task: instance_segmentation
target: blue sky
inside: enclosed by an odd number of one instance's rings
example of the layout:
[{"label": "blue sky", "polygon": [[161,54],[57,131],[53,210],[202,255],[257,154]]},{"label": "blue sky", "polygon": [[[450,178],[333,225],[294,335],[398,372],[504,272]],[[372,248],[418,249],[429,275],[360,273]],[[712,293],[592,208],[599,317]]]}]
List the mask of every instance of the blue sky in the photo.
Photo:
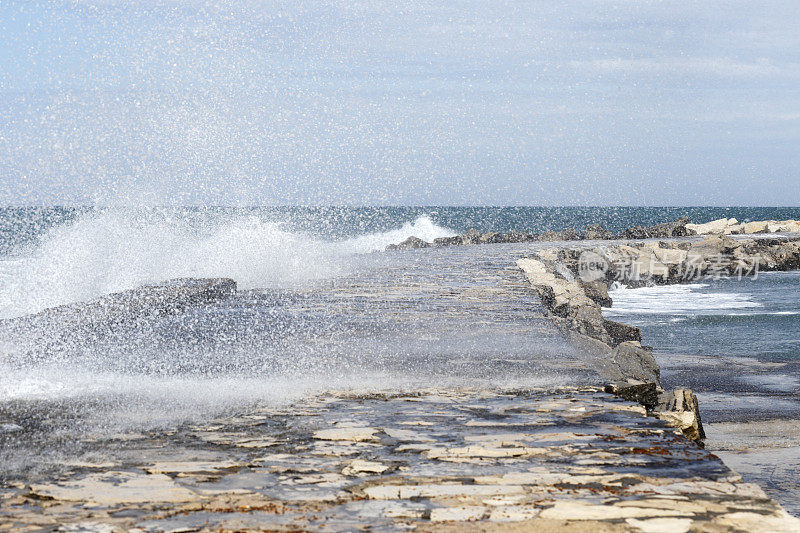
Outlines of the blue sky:
[{"label": "blue sky", "polygon": [[476,1],[208,2],[28,1],[2,0],[0,10],[0,204],[246,204],[711,205],[800,205],[800,2],[727,1]]}]

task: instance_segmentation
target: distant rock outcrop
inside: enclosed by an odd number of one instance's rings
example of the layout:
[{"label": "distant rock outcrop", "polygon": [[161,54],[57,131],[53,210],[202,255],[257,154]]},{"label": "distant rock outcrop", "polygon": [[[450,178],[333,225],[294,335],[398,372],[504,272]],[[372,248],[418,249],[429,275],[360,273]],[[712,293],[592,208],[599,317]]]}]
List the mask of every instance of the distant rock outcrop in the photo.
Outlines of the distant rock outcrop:
[{"label": "distant rock outcrop", "polygon": [[630,240],[663,239],[696,235],[723,234],[795,233],[800,233],[800,221],[791,220],[781,221],[767,221],[740,223],[734,218],[717,220],[701,224],[691,224],[688,217],[682,217],[673,221],[654,225],[650,227],[639,225],[628,228],[616,235],[599,224],[589,225],[582,233],[573,228],[557,231],[547,230],[540,234],[515,231],[500,233],[491,231],[484,233],[472,228],[462,235],[437,238],[430,244],[416,237],[411,237],[401,243],[388,245],[386,250],[397,250],[460,245],[493,244],[539,241],[551,242],[558,241],[599,240]]}]

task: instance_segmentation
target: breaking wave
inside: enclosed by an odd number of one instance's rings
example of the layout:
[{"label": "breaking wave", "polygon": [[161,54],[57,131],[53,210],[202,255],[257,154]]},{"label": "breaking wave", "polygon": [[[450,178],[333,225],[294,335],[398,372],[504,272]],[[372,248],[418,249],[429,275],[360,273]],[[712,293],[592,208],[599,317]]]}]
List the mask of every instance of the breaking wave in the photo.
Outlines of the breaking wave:
[{"label": "breaking wave", "polygon": [[46,308],[87,299],[153,282],[180,277],[226,277],[234,279],[240,288],[290,287],[305,282],[330,278],[347,273],[347,256],[381,250],[391,243],[397,243],[413,235],[430,241],[437,237],[454,235],[453,231],[436,225],[425,215],[396,229],[337,240],[327,240],[308,234],[287,230],[285,224],[249,216],[204,218],[133,211],[98,211],[87,213],[73,221],[51,229],[42,236],[38,245],[22,254],[0,258],[0,319],[37,312]]}]

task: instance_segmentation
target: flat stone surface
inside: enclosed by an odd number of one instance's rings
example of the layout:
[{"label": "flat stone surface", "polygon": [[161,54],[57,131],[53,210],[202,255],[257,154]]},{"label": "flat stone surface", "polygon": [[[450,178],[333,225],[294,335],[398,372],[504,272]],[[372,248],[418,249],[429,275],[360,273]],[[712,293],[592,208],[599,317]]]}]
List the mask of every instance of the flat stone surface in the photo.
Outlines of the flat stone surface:
[{"label": "flat stone surface", "polygon": [[[745,525],[747,531],[799,531],[800,522],[783,511],[756,486],[745,483],[714,456],[636,406],[591,387],[544,390],[509,390],[443,389],[362,397],[331,393],[278,408],[263,408],[244,416],[220,418],[163,432],[153,431],[108,449],[107,463],[81,463],[39,482],[6,480],[0,490],[0,530],[48,528],[57,523],[67,531],[295,530],[300,529],[359,530],[366,524],[375,529],[438,529],[455,526],[489,531],[510,525],[529,531],[651,531],[727,530]],[[252,438],[276,442],[268,448],[241,448],[235,443]],[[403,421],[414,421],[413,430],[396,432]]]}]

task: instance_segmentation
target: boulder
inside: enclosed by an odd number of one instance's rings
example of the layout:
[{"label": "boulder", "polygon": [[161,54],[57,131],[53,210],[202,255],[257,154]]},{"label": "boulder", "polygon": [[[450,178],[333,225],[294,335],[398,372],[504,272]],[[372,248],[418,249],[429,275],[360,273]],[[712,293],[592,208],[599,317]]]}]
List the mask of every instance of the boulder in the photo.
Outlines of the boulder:
[{"label": "boulder", "polygon": [[648,382],[632,379],[624,380],[611,383],[605,386],[604,391],[629,401],[633,401],[645,406],[648,410],[652,410],[657,407],[659,400],[658,388],[655,382]]},{"label": "boulder", "polygon": [[482,235],[479,231],[474,228],[471,228],[464,234],[460,236],[461,242],[462,244],[467,245],[472,244],[476,244],[480,243],[480,238],[481,240]]},{"label": "boulder", "polygon": [[539,241],[560,241],[581,240],[581,235],[573,228],[568,228],[562,231],[556,232],[548,230],[538,236]]},{"label": "boulder", "polygon": [[443,237],[435,238],[432,245],[439,247],[457,245],[462,245],[462,240],[460,236],[455,236],[453,237]]},{"label": "boulder", "polygon": [[626,239],[644,239],[649,238],[649,234],[647,228],[643,226],[634,226],[623,231],[620,237]]},{"label": "boulder", "polygon": [[573,330],[569,329],[571,324],[565,319],[558,319],[556,324],[562,332],[567,340],[574,346],[585,353],[599,358],[599,360],[607,360],[612,352],[611,346],[597,339],[588,336]]},{"label": "boulder", "polygon": [[488,233],[481,234],[478,238],[478,242],[483,244],[484,243],[499,243],[503,242],[503,235],[495,232],[486,232]]},{"label": "boulder", "polygon": [[502,242],[511,243],[528,242],[538,239],[538,235],[519,232],[515,231],[511,231],[502,235]]},{"label": "boulder", "polygon": [[612,307],[612,300],[608,293],[608,289],[606,283],[598,280],[592,281],[586,281],[578,280],[579,284],[589,298],[602,307]]},{"label": "boulder", "polygon": [[638,341],[627,341],[619,344],[611,353],[611,362],[618,375],[617,379],[627,380],[632,379],[660,384],[660,370],[654,358],[650,349],[643,347]]},{"label": "boulder", "polygon": [[641,330],[637,327],[614,321],[605,319],[603,323],[604,328],[611,338],[614,346],[629,341],[641,342],[642,338],[641,334]]},{"label": "boulder", "polygon": [[690,230],[692,230],[697,234],[701,235],[708,234],[717,234],[724,233],[728,226],[733,226],[738,225],[738,221],[734,218],[729,219],[723,218],[701,224],[686,224],[685,227]]},{"label": "boulder", "polygon": [[648,228],[647,232],[650,238],[677,237],[693,235],[694,231],[686,227],[689,222],[689,217],[682,217],[674,221],[660,224]]},{"label": "boulder", "polygon": [[605,229],[602,225],[598,224],[594,224],[587,227],[583,233],[582,236],[583,239],[594,240],[607,240],[613,237],[613,233]]},{"label": "boulder", "polygon": [[689,440],[698,441],[705,439],[705,435],[699,410],[699,406],[696,395],[689,389],[677,389],[662,393],[659,397],[658,404],[655,409],[656,416],[671,425],[680,429]]},{"label": "boulder", "polygon": [[415,236],[412,236],[398,244],[394,245],[391,244],[385,249],[390,250],[402,250],[415,249],[426,248],[432,245],[431,244]]},{"label": "boulder", "polygon": [[741,224],[742,233],[748,234],[761,233],[765,233],[769,232],[768,227],[770,221],[757,221],[753,222],[749,222]]},{"label": "boulder", "polygon": [[741,245],[729,237],[722,235],[712,235],[692,244],[689,250],[689,256],[698,255],[705,259],[720,255],[726,255],[730,254]]}]

